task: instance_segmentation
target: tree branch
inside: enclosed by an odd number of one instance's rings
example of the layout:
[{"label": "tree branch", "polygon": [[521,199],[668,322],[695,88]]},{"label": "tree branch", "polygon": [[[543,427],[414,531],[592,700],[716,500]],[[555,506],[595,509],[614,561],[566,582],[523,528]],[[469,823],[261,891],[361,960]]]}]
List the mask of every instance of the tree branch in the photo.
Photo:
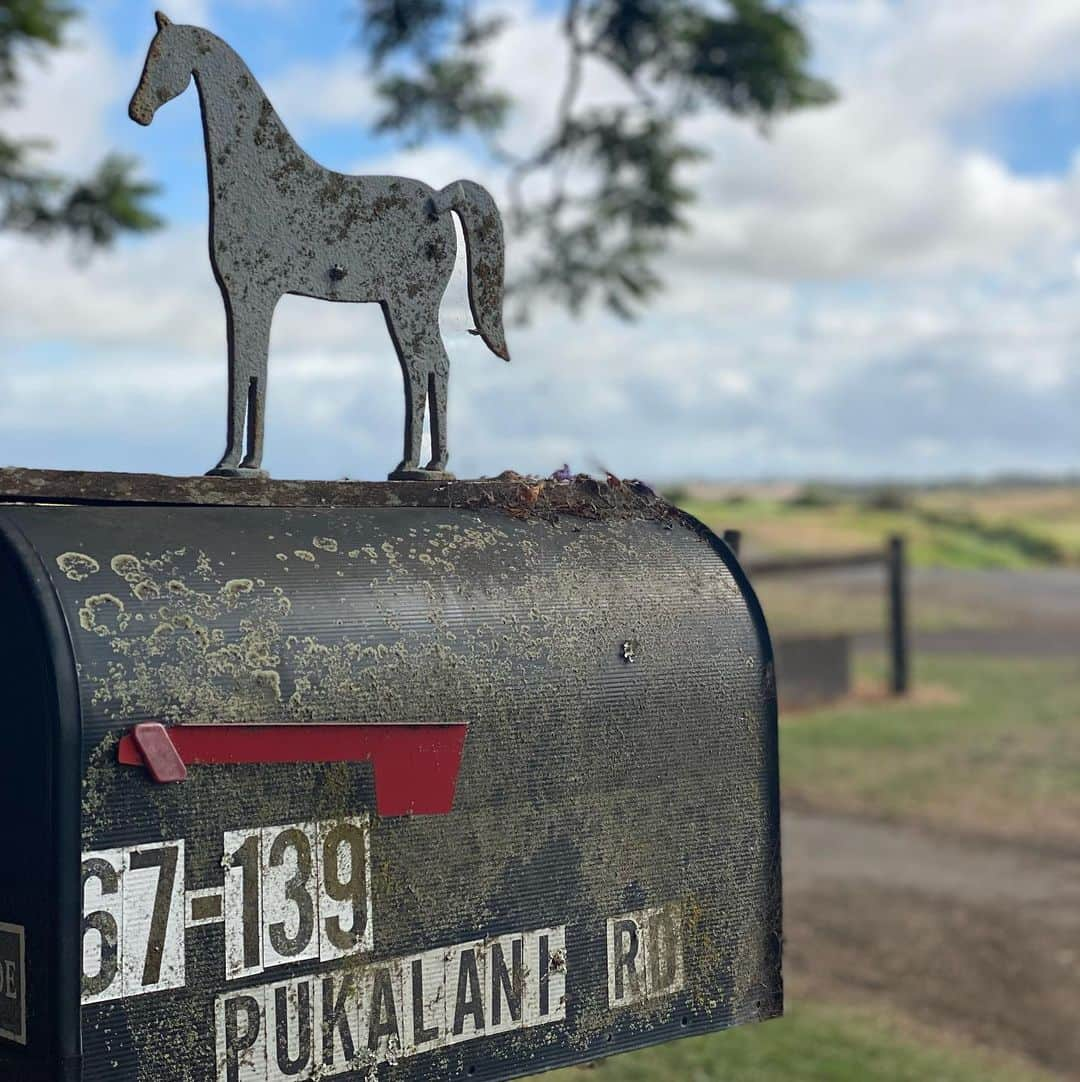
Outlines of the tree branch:
[{"label": "tree branch", "polygon": [[[710,0],[566,0],[560,26],[568,51],[551,127],[528,152],[511,151],[498,136],[503,116],[485,111],[483,48],[500,28],[474,34],[473,0],[359,0],[375,67],[386,63],[390,55],[421,62],[421,76],[411,72],[384,86],[408,107],[389,112],[381,126],[415,138],[472,127],[481,134],[494,161],[506,170],[510,225],[516,234],[532,236],[541,246],[517,286],[549,292],[574,311],[592,294],[626,317],[662,286],[652,267],[675,231],[685,227],[683,210],[694,194],[680,182],[687,164],[701,152],[678,138],[683,116],[704,108],[721,108],[763,123],[774,115],[831,101],[832,89],[808,73],[809,45],[787,0],[732,0],[721,15]],[[589,107],[581,102],[589,65],[594,62],[615,72],[629,93],[629,103]],[[528,182],[546,174],[549,187],[530,197]],[[460,78],[452,82],[431,78],[440,63]]]}]

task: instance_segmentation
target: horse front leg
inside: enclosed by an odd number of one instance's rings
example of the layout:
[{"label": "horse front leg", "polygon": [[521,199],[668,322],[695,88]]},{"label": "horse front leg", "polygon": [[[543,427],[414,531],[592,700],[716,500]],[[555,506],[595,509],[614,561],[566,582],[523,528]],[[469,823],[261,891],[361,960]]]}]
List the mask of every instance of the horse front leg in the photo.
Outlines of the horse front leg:
[{"label": "horse front leg", "polygon": [[264,443],[267,362],[264,360],[261,370],[249,383],[248,390],[247,435],[247,452],[244,459],[240,464],[240,468],[258,470],[261,465]]},{"label": "horse front leg", "polygon": [[226,418],[226,446],[224,452],[216,466],[208,471],[208,475],[231,475],[238,467],[243,434],[246,405],[243,383],[237,370],[238,353],[236,346],[236,323],[230,298],[223,288],[222,294],[226,312],[228,361],[227,409]]},{"label": "horse front leg", "polygon": [[[276,299],[261,298],[236,300],[226,295],[226,302],[229,362],[227,432],[226,449],[220,461],[210,474],[229,476],[259,472],[262,457],[267,363],[271,322]],[[248,432],[247,454],[241,463],[240,454],[244,444],[245,418]]]}]

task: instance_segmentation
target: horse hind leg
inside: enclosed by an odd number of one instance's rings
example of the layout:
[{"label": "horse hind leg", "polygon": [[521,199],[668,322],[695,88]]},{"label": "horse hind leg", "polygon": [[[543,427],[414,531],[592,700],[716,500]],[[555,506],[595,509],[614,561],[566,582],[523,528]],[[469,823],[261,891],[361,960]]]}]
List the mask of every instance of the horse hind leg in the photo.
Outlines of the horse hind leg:
[{"label": "horse hind leg", "polygon": [[418,464],[421,453],[426,409],[426,370],[413,358],[402,358],[401,362],[405,389],[405,415],[403,459],[394,472],[411,471],[418,469]]},{"label": "horse hind leg", "polygon": [[449,363],[440,335],[436,332],[441,360],[437,360],[428,377],[428,390],[431,406],[431,435],[432,457],[426,469],[436,472],[445,472],[448,458],[447,437],[447,406]]},{"label": "horse hind leg", "polygon": [[[404,458],[390,478],[401,478],[405,475],[443,474],[446,460],[446,417],[445,413],[448,360],[439,331],[437,310],[411,310],[402,304],[394,309],[384,303],[387,324],[401,364],[405,383],[406,413],[404,435]],[[430,393],[431,399],[432,460],[424,470],[418,470],[427,402]]]}]

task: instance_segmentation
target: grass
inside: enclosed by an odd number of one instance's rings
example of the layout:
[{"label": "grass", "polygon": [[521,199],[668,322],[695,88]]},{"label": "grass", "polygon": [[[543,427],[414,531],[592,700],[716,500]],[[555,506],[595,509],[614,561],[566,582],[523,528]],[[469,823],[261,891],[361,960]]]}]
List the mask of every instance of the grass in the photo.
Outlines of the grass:
[{"label": "grass", "polygon": [[588,1067],[567,1069],[540,1077],[557,1082],[929,1082],[1046,1082],[1051,1077],[996,1054],[992,1061],[987,1055],[944,1042],[939,1036],[912,1032],[885,1015],[861,1009],[796,1002],[782,1019],[613,1057]]},{"label": "grass", "polygon": [[693,493],[682,494],[679,504],[718,532],[726,528],[742,529],[751,555],[788,555],[849,552],[881,547],[890,533],[906,535],[913,565],[972,569],[991,568],[1022,568],[1080,562],[1080,487],[1063,485],[1023,489],[977,487],[954,490],[906,490],[898,496],[868,494],[858,490],[839,490],[813,494],[759,493],[752,498],[715,498]]},{"label": "grass", "polygon": [[[1080,835],[1080,667],[1070,661],[945,656],[919,657],[917,678],[925,691],[908,702],[857,702],[786,716],[781,725],[782,790],[786,799],[810,806],[926,822],[946,828],[1074,846]],[[880,682],[883,678],[882,662],[860,663],[860,677]]]}]

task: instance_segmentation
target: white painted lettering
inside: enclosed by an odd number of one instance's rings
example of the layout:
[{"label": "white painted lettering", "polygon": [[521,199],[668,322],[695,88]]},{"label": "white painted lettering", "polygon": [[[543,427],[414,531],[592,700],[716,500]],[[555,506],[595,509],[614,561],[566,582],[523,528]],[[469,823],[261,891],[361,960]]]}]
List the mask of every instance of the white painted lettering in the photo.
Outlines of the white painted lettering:
[{"label": "white painted lettering", "polygon": [[610,918],[607,923],[608,995],[609,1007],[620,1007],[675,993],[683,988],[684,980],[682,945],[682,912],[680,903],[670,904]]},{"label": "white painted lettering", "polygon": [[445,1046],[516,1028],[539,1026],[566,1019],[565,977],[567,964],[564,926],[435,949],[402,958],[374,961],[358,967],[218,995],[216,1003],[217,1082],[284,1082],[334,1077],[363,1070]]}]

